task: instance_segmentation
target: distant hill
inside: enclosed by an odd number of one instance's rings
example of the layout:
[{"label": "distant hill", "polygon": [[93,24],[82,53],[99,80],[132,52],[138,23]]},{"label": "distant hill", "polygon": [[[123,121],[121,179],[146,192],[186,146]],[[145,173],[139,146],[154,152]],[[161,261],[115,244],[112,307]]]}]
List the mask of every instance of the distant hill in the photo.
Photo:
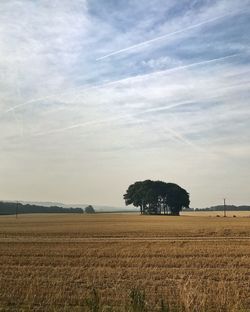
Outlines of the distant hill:
[{"label": "distant hill", "polygon": [[[38,202],[18,201],[18,214],[33,213],[83,213],[85,208],[90,204],[65,204],[57,202]],[[138,208],[132,206],[126,207],[119,207],[99,205],[92,205],[97,213],[114,213],[139,212]],[[17,203],[12,201],[0,201],[0,215],[5,215],[16,214]],[[187,208],[182,211],[224,211],[224,205],[218,205],[205,208]],[[250,211],[250,206],[246,205],[234,206],[236,205],[226,205],[226,211]]]},{"label": "distant hill", "polygon": [[[226,205],[226,210],[229,211],[250,211],[250,206],[244,205],[237,206],[233,205]],[[222,211],[224,210],[224,206],[222,205],[216,205],[218,206],[214,206],[207,208],[197,208],[194,210],[203,211]]]},{"label": "distant hill", "polygon": [[[35,202],[19,201],[17,208],[17,203],[12,201],[0,201],[0,215],[5,215],[16,214],[16,208],[19,214],[30,213],[83,213],[88,204],[69,204],[69,205],[57,202]],[[92,205],[97,213],[117,212],[134,212],[138,211],[138,208],[132,207],[116,207],[110,206]]]},{"label": "distant hill", "polygon": [[39,205],[48,207],[53,206],[57,206],[65,208],[80,208],[85,209],[87,206],[92,205],[94,208],[96,212],[134,212],[139,211],[139,208],[133,207],[134,206],[129,207],[123,206],[125,207],[119,207],[103,205],[94,205],[93,203],[81,204],[67,204],[56,202],[37,202],[19,201],[24,204],[28,204]]},{"label": "distant hill", "polygon": [[54,206],[44,206],[40,205],[28,204],[9,202],[0,202],[0,215],[10,215],[18,213],[18,214],[37,213],[83,213],[83,209],[81,208],[66,208],[53,205]]}]

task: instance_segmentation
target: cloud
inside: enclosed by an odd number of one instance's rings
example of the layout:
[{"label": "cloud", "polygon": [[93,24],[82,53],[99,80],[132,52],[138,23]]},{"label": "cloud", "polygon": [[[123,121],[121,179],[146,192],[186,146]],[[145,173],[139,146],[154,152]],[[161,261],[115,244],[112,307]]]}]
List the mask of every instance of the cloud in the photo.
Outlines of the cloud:
[{"label": "cloud", "polygon": [[[98,85],[88,87],[83,89],[79,88],[67,91],[66,93],[60,94],[49,95],[44,97],[38,98],[33,99],[24,103],[14,106],[6,110],[5,113],[8,113],[24,106],[39,102],[50,99],[57,98],[59,97],[57,96],[64,96],[69,94],[76,93],[80,92],[82,95],[83,91],[85,93],[89,91],[107,87],[111,85],[123,84],[124,83],[131,82],[135,82],[139,80],[143,80],[148,78],[149,77],[157,75],[167,74],[172,72],[184,70],[191,67],[201,66],[207,64],[221,61],[239,56],[241,54],[231,54],[233,55],[229,55],[221,57],[194,63],[183,65],[177,66],[166,70],[154,71],[155,72],[149,74],[139,75],[113,81],[108,82]],[[154,65],[154,70],[156,66],[152,61],[150,61],[151,67],[153,63]]]},{"label": "cloud", "polygon": [[212,18],[196,24],[188,26],[184,28],[155,38],[136,44],[123,49],[117,50],[119,51],[114,51],[110,53],[100,57],[95,60],[98,61],[99,61],[110,57],[116,55],[133,50],[139,48],[144,47],[157,41],[164,40],[168,38],[182,33],[196,28],[206,24],[214,22],[231,14],[235,13],[236,12],[232,12],[230,13]]},{"label": "cloud", "polygon": [[39,97],[43,96],[56,90],[59,92],[63,88],[70,85],[70,73],[72,66],[74,66],[79,56],[80,43],[86,33],[88,25],[88,19],[86,14],[85,1],[76,1],[74,5],[70,5],[67,1],[43,2],[5,1],[1,6],[1,40],[0,45],[1,55],[0,68],[2,73],[1,87],[6,93],[2,102],[3,107],[7,107],[14,103],[18,105],[20,100],[29,99],[34,96]]}]

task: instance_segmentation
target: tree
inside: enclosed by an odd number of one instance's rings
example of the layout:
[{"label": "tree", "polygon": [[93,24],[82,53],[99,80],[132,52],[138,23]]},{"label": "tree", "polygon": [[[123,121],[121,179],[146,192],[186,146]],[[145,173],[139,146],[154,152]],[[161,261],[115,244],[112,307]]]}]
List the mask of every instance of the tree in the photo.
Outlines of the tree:
[{"label": "tree", "polygon": [[190,201],[189,198],[189,193],[178,185],[173,183],[166,183],[166,195],[167,205],[172,215],[179,215],[180,211],[185,207],[185,208],[189,208]]},{"label": "tree", "polygon": [[95,211],[92,205],[90,205],[85,208],[85,213],[91,214],[96,212]]},{"label": "tree", "polygon": [[144,180],[146,181],[138,181],[128,187],[128,189],[124,195],[125,204],[128,205],[132,204],[136,207],[140,207],[141,214],[164,214],[179,215],[179,213],[184,207],[187,208],[189,207],[189,195],[187,191],[176,184],[172,183],[167,183],[160,181]]},{"label": "tree", "polygon": [[124,193],[125,204],[128,205],[132,204],[136,207],[140,207],[140,210],[141,214],[148,213],[151,208],[153,203],[156,199],[156,195],[154,194],[153,185],[153,181],[149,180],[144,180],[146,181],[138,181],[131,185],[129,187],[126,193],[125,195]]}]

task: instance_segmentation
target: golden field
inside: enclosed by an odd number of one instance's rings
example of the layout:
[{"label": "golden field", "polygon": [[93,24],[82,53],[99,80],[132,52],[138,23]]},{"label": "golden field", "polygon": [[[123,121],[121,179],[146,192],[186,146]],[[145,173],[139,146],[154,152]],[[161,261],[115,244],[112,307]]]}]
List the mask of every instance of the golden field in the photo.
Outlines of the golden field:
[{"label": "golden field", "polygon": [[[200,212],[202,213],[184,213],[181,217],[163,216],[142,216],[135,214],[101,214],[89,215],[59,214],[33,215],[5,216],[0,216],[0,311],[156,311],[250,311],[250,212],[228,213],[228,218],[216,217],[217,213]],[[130,295],[133,290],[138,292],[136,300]],[[134,303],[138,298],[142,301],[141,306]]]}]

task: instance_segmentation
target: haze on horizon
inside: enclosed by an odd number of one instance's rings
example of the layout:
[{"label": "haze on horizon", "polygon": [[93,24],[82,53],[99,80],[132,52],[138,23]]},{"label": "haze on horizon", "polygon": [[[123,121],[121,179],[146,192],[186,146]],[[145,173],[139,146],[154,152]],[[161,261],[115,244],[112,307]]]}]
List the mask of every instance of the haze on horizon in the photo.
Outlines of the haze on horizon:
[{"label": "haze on horizon", "polygon": [[231,0],[185,0],[181,1],[159,0],[146,1],[126,0],[77,0],[73,1],[61,0],[49,1],[1,0],[0,8],[0,200],[54,201],[68,203],[84,203],[123,206],[123,195],[130,184],[138,180],[151,179],[177,183],[190,193],[191,207],[204,207],[222,203],[224,197],[228,198],[228,204],[250,204],[250,122],[250,48],[250,0],[235,1]]}]

